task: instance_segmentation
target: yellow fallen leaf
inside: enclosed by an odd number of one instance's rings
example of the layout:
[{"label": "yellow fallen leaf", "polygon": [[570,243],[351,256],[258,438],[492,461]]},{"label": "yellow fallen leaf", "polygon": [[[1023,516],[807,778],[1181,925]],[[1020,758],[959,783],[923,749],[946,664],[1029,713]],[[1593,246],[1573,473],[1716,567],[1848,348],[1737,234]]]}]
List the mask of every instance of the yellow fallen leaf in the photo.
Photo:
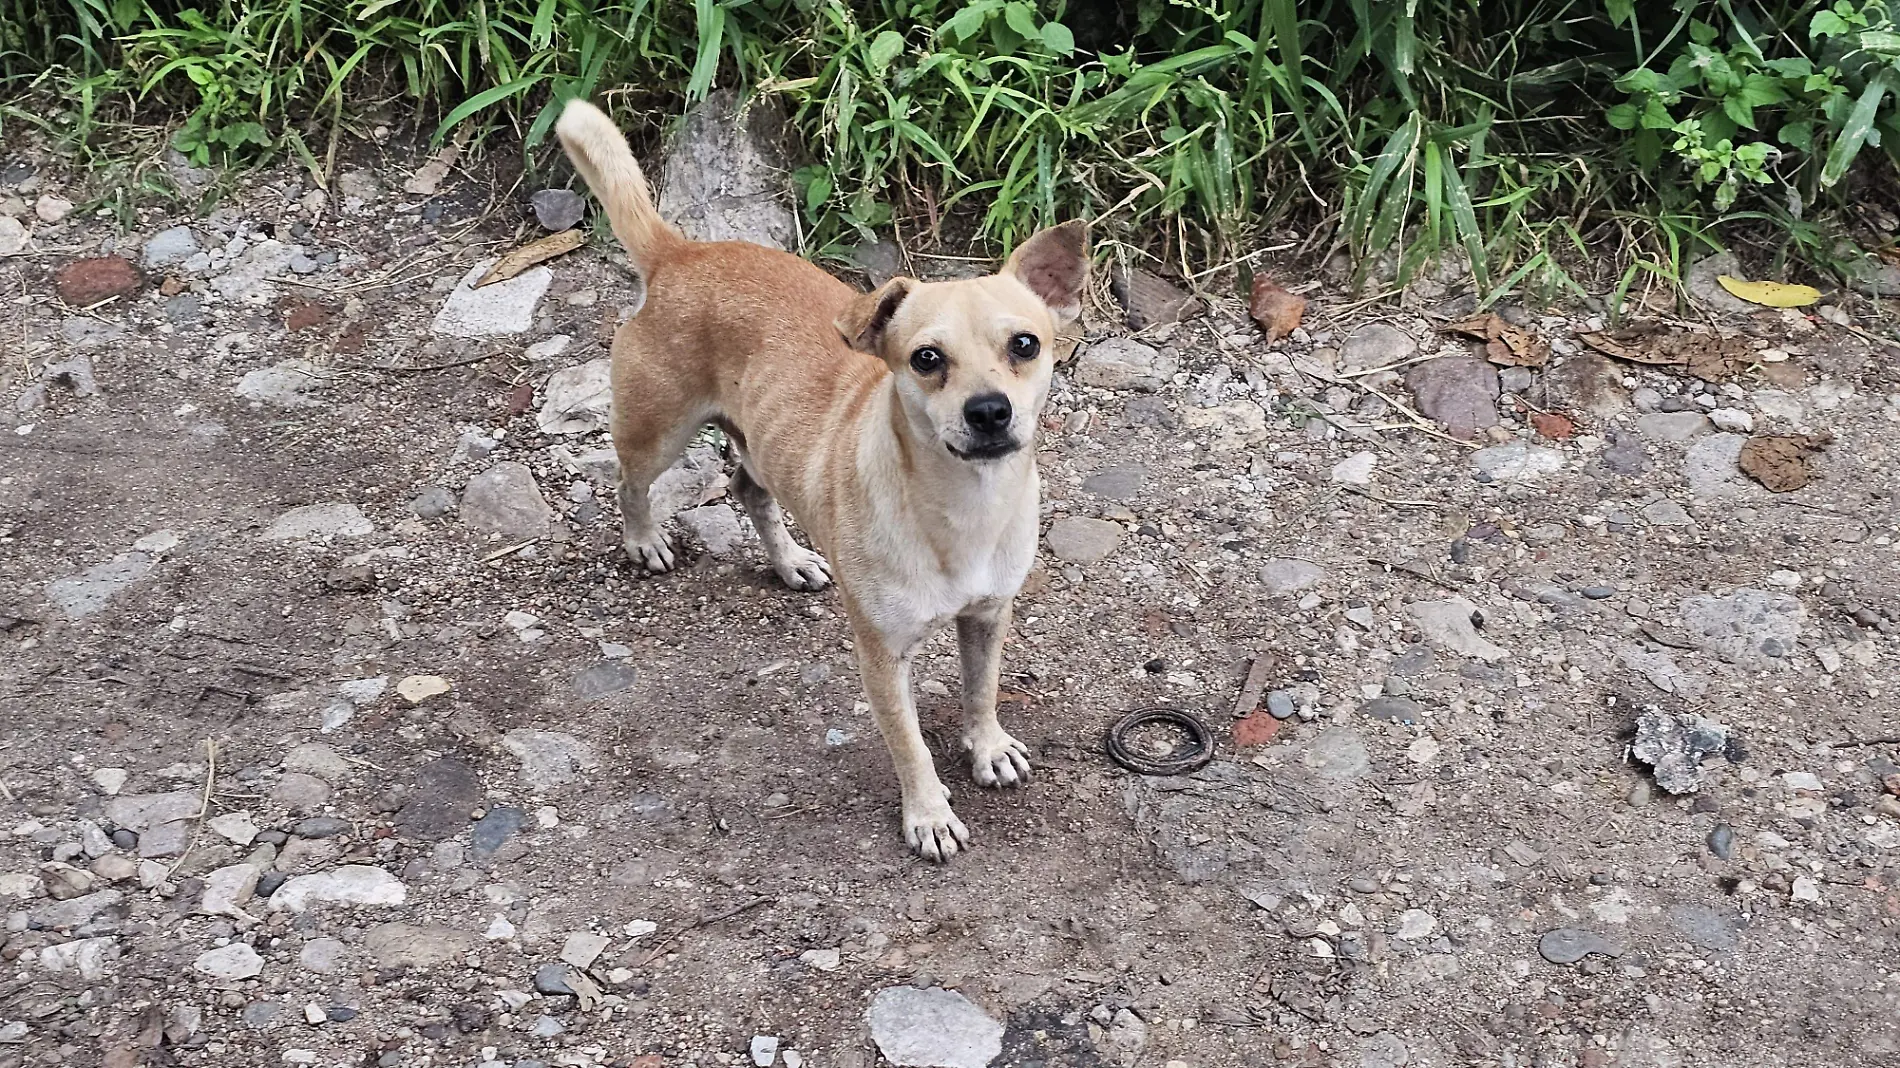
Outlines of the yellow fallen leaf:
[{"label": "yellow fallen leaf", "polygon": [[1805,285],[1764,281],[1748,281],[1724,275],[1718,277],[1717,281],[1726,291],[1742,300],[1767,307],[1784,308],[1804,307],[1817,303],[1822,295],[1819,290]]},{"label": "yellow fallen leaf", "polygon": [[495,282],[513,278],[529,268],[577,249],[586,242],[586,233],[578,228],[553,234],[517,248],[502,256],[470,288],[477,289]]}]

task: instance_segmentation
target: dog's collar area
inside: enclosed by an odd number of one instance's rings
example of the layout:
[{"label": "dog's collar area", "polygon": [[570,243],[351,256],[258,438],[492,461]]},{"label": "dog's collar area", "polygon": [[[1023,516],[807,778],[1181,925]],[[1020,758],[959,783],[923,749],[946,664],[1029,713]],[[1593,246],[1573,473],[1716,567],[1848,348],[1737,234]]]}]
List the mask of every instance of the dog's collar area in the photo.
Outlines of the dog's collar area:
[{"label": "dog's collar area", "polygon": [[987,443],[966,450],[945,442],[947,450],[960,459],[972,461],[997,459],[1013,454],[1021,449],[1021,444],[1014,440],[1006,440]]}]

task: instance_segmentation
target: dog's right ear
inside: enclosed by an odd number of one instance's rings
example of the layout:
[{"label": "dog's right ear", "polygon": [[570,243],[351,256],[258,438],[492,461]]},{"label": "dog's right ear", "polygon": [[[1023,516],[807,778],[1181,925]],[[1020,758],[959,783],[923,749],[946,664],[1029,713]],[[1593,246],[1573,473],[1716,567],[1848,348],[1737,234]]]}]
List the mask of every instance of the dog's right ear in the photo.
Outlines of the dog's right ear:
[{"label": "dog's right ear", "polygon": [[853,349],[874,355],[881,355],[881,341],[883,333],[898,309],[910,293],[912,280],[897,276],[871,292],[857,296],[837,317],[835,324],[846,343]]}]

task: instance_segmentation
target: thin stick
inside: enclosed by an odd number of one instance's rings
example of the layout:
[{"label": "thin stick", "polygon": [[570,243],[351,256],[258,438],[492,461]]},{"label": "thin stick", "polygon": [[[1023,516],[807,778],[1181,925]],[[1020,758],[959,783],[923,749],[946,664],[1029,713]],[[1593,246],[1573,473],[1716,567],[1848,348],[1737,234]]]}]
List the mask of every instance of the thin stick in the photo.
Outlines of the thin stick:
[{"label": "thin stick", "polygon": [[206,738],[205,743],[207,755],[207,769],[200,809],[194,818],[194,825],[191,837],[176,861],[167,869],[166,877],[167,882],[189,857],[199,838],[204,821],[208,814],[215,783],[216,762],[218,747],[215,738]]},{"label": "thin stick", "polygon": [[360,371],[381,372],[393,374],[420,374],[469,366],[499,357],[499,353],[491,353],[462,360],[438,364],[415,366],[344,365],[347,370]]},{"label": "thin stick", "polygon": [[529,539],[529,540],[495,551],[481,558],[480,563],[489,563],[520,551],[534,544],[539,539]]},{"label": "thin stick", "polygon": [[1377,557],[1366,557],[1368,562],[1385,567],[1435,585],[1455,593],[1462,593],[1466,591],[1461,587],[1439,578],[1424,569],[1408,563]]},{"label": "thin stick", "polygon": [[1441,503],[1423,500],[1388,498],[1359,487],[1347,484],[1339,484],[1338,488],[1385,505],[1405,507],[1413,507],[1441,510],[1446,506]]},{"label": "thin stick", "polygon": [[683,936],[692,931],[718,923],[766,904],[774,902],[775,898],[762,896],[718,914],[697,920],[680,927],[656,944],[642,960],[639,966],[643,968],[655,961],[667,951],[670,946]]}]

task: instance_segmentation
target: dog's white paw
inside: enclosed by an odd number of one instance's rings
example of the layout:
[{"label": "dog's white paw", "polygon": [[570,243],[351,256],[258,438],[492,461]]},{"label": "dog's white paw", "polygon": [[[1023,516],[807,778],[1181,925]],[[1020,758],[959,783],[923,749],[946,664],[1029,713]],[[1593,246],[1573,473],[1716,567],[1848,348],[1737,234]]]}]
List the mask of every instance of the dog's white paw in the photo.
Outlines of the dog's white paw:
[{"label": "dog's white paw", "polygon": [[969,839],[968,831],[954,813],[948,801],[948,790],[942,790],[942,794],[933,798],[906,799],[903,806],[903,820],[906,839],[913,851],[935,863],[944,863],[968,845]]},{"label": "dog's white paw", "polygon": [[1011,786],[1026,783],[1031,775],[1027,746],[999,728],[988,731],[981,731],[965,736],[962,743],[971,756],[973,776],[980,785],[987,787]]},{"label": "dog's white paw", "polygon": [[663,573],[673,570],[677,563],[674,549],[664,534],[655,533],[649,538],[641,539],[629,533],[623,542],[623,546],[630,560],[650,573]]},{"label": "dog's white paw", "polygon": [[789,588],[802,591],[817,591],[826,588],[832,581],[827,561],[817,552],[794,545],[774,564],[775,570]]}]

